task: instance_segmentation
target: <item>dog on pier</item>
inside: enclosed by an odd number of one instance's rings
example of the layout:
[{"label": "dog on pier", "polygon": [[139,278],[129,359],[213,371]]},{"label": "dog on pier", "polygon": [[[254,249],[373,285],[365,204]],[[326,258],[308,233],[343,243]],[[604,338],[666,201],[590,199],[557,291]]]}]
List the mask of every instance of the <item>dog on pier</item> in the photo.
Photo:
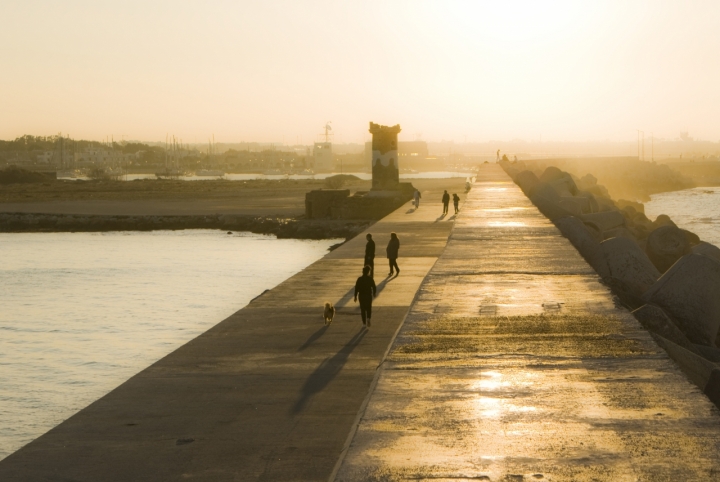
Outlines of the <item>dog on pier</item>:
[{"label": "dog on pier", "polygon": [[329,325],[332,323],[335,313],[335,309],[333,305],[329,302],[326,302],[324,308],[324,313],[323,318],[324,316],[325,325]]}]

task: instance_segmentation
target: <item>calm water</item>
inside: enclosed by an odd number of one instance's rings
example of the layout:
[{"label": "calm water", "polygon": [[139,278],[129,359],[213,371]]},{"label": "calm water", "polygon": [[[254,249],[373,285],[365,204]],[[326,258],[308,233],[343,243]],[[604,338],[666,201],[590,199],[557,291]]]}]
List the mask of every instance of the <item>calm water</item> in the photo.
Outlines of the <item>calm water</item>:
[{"label": "calm water", "polygon": [[653,195],[650,202],[645,203],[645,211],[647,216],[652,219],[661,214],[666,214],[681,228],[694,232],[703,240],[720,247],[720,187],[702,187],[685,190]]},{"label": "calm water", "polygon": [[229,235],[219,231],[194,230],[149,232],[0,234],[0,460],[117,386],[131,376],[235,312],[264,290],[271,288],[321,257],[336,240],[315,241],[278,239],[249,233]]},{"label": "calm water", "polygon": [[[231,180],[278,180],[289,179],[293,180],[312,179],[324,179],[328,177],[340,174],[340,173],[296,174],[291,175],[275,174],[245,173],[229,173],[224,176],[224,179]],[[430,172],[404,173],[400,173],[399,177],[406,180],[413,179],[457,178],[464,178],[475,175],[475,172],[446,171],[432,171]],[[122,180],[132,181],[138,179],[156,179],[155,174],[128,174],[123,177]],[[191,181],[200,180],[214,180],[220,178],[213,176],[183,176],[178,179]],[[372,180],[372,174],[365,172],[346,172],[343,174],[354,175],[363,180]],[[87,180],[89,178],[81,177],[77,179]],[[60,179],[71,179],[65,177]]]}]

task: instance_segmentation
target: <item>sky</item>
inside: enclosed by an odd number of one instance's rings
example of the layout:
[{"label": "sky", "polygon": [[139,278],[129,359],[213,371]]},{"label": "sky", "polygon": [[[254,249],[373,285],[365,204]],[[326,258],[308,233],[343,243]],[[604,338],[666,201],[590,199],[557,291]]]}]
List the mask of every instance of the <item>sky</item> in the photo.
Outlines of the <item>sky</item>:
[{"label": "sky", "polygon": [[638,129],[670,140],[686,130],[695,138],[720,142],[720,1],[609,0],[601,1],[414,1],[386,0],[308,1],[72,0],[3,0],[0,9],[0,139],[62,133],[74,138],[158,141],[170,134],[191,143],[203,143],[214,135],[217,142],[260,142],[309,143],[318,140],[326,122],[332,122],[335,143],[363,142],[369,139],[368,122],[402,126],[401,140],[473,142],[520,139],[558,141],[635,141]]}]

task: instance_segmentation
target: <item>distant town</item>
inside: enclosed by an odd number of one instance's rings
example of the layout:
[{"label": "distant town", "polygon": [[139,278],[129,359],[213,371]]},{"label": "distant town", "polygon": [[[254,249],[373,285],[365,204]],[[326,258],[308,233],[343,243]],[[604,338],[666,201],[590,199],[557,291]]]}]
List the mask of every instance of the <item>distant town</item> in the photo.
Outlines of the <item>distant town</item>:
[{"label": "distant town", "polygon": [[[334,144],[328,140],[310,145],[290,145],[279,143],[227,143],[187,144],[171,136],[164,142],[117,141],[110,138],[104,142],[73,139],[66,135],[58,134],[50,136],[25,135],[9,141],[0,141],[0,168],[14,166],[32,171],[57,172],[59,177],[70,177],[74,175],[103,176],[125,173],[148,173],[163,176],[183,175],[218,176],[226,173],[307,174],[334,172],[369,172],[371,154],[369,143]],[[400,141],[398,145],[400,165],[404,171],[435,171],[464,169],[486,161],[494,161],[503,154],[511,161],[550,158],[634,157],[644,161],[668,163],[717,163],[720,159],[720,143],[696,140],[683,132],[677,139],[638,138],[637,142],[571,142],[513,141],[473,143],[410,141]]]}]

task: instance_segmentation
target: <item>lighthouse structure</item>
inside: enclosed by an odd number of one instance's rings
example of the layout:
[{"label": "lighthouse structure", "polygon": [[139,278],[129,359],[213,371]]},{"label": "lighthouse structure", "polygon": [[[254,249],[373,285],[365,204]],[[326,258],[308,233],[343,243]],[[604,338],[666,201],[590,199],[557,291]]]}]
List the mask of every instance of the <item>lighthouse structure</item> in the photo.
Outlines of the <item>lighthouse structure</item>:
[{"label": "lighthouse structure", "polygon": [[401,130],[400,126],[383,126],[370,122],[370,132],[373,136],[371,145],[372,149],[372,183],[370,191],[357,191],[351,195],[349,189],[323,189],[310,191],[306,195],[306,219],[380,219],[402,206],[411,199],[415,189],[410,182],[399,182],[398,149],[397,137]]},{"label": "lighthouse structure", "polygon": [[393,191],[399,189],[398,143],[397,139],[398,135],[401,131],[400,125],[390,126],[384,126],[370,122],[369,125],[369,131],[372,135],[372,191]]}]

